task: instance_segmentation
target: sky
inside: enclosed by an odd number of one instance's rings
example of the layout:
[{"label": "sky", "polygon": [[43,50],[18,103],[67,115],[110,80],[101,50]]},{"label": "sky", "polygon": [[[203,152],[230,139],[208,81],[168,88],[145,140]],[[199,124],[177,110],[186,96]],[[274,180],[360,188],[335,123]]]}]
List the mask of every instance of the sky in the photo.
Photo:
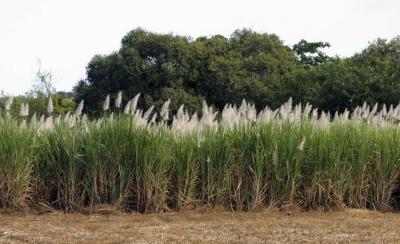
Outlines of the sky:
[{"label": "sky", "polygon": [[23,94],[32,87],[39,59],[43,69],[52,72],[54,84],[57,90],[70,91],[75,84],[86,76],[86,65],[95,54],[108,54],[119,49],[122,37],[129,31],[138,27],[158,33],[170,33],[194,37],[221,34],[228,37],[235,29],[250,28],[258,32],[275,33],[288,45],[292,45],[303,39],[310,41],[325,41],[330,43],[332,47],[324,51],[329,54],[346,57],[360,51],[378,37],[390,39],[400,34],[400,1],[396,0],[227,0],[139,0],[67,0],[0,0],[0,90],[11,95]]}]

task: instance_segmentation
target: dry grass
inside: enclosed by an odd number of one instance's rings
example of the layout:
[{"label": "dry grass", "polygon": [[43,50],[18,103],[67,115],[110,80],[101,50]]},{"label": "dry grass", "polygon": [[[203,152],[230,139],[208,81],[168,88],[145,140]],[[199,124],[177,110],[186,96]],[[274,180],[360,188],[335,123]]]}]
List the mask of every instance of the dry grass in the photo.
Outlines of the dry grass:
[{"label": "dry grass", "polygon": [[400,242],[400,233],[398,232],[400,224],[400,213],[386,213],[362,210],[347,209],[343,211],[321,212],[297,212],[293,213],[274,211],[269,211],[261,213],[244,213],[217,211],[204,211],[155,214],[124,214],[103,209],[89,215],[79,214],[66,214],[58,212],[42,215],[14,213],[4,213],[0,215],[0,243],[121,243],[158,243],[162,242],[227,243],[240,243],[321,242],[325,243],[354,242],[363,243],[367,242],[382,243]]}]

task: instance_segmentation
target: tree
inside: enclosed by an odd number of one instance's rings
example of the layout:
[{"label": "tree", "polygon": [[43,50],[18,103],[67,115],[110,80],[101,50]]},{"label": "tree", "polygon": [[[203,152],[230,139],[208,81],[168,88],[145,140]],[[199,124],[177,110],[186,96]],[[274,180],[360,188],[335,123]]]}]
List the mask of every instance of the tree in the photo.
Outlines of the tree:
[{"label": "tree", "polygon": [[54,92],[55,92],[55,89],[53,85],[53,76],[51,72],[46,70],[42,69],[42,67],[40,59],[38,59],[38,69],[36,73],[36,77],[35,78],[33,87],[32,92],[36,94],[41,93],[48,97]]},{"label": "tree", "polygon": [[293,46],[293,51],[295,52],[299,59],[302,64],[307,67],[310,66],[316,66],[325,63],[328,59],[330,57],[320,50],[322,48],[326,48],[331,46],[328,42],[307,42],[306,40],[302,39],[301,41]]},{"label": "tree", "polygon": [[373,42],[365,49],[360,53],[355,55],[349,59],[353,66],[353,72],[357,74],[357,77],[361,86],[366,87],[362,99],[370,103],[375,103],[398,104],[400,101],[400,36],[399,36],[389,41],[384,39],[378,39]]},{"label": "tree", "polygon": [[400,38],[395,38],[390,41],[379,39],[372,43],[364,51],[348,58],[330,57],[320,50],[331,45],[326,42],[310,42],[302,40],[291,48],[287,46],[274,34],[258,33],[248,29],[237,30],[229,37],[218,35],[207,37],[200,37],[194,40],[189,37],[170,34],[156,34],[139,28],[131,31],[123,37],[120,49],[108,55],[95,55],[87,66],[87,77],[74,87],[75,103],[85,99],[85,111],[94,115],[100,112],[101,105],[108,93],[114,100],[120,90],[124,92],[124,103],[138,93],[143,94],[138,107],[145,109],[153,105],[159,107],[166,99],[172,98],[171,108],[175,111],[182,102],[191,111],[199,110],[203,99],[218,109],[222,109],[226,103],[239,104],[243,98],[254,103],[258,109],[268,106],[275,108],[292,97],[295,102],[308,102],[326,111],[350,109],[365,102],[372,104],[376,102],[389,104],[400,102]]},{"label": "tree", "polygon": [[195,69],[198,74],[196,90],[211,103],[222,109],[227,102],[231,103],[240,104],[242,99],[254,102],[259,109],[267,105],[274,106],[279,82],[281,82],[282,74],[290,72],[297,64],[296,59],[289,47],[285,46],[282,42],[276,35],[260,34],[247,29],[235,31],[229,39],[221,36],[215,36],[208,39],[204,37],[196,40],[193,44],[197,51],[195,52],[198,65]]},{"label": "tree", "polygon": [[160,101],[165,93],[164,89],[170,89],[183,90],[189,93],[185,88],[191,80],[191,74],[193,71],[190,66],[188,60],[190,56],[190,51],[189,38],[168,34],[164,35],[152,33],[139,29],[135,29],[127,34],[122,40],[122,44],[120,50],[109,55],[103,56],[96,55],[87,66],[87,76],[86,80],[79,82],[75,89],[77,96],[77,100],[82,99],[88,101],[87,111],[95,114],[103,100],[109,93],[114,99],[120,89],[124,94],[124,98],[125,102],[134,96],[138,93],[142,93],[144,98],[140,102],[140,106],[147,108]]},{"label": "tree", "polygon": [[[133,97],[137,93],[142,93],[144,98],[140,104],[144,109],[155,104],[159,104],[168,99],[166,94],[176,96],[169,98],[178,99],[191,109],[200,108],[202,98],[220,109],[228,102],[240,103],[243,98],[255,102],[258,108],[272,104],[275,98],[282,74],[290,72],[298,63],[294,54],[276,35],[260,34],[247,29],[235,31],[229,39],[219,35],[208,37],[201,37],[194,40],[188,37],[169,34],[158,34],[145,31],[141,29],[135,29],[127,34],[122,40],[121,49],[109,55],[93,57],[87,67],[87,78],[77,84],[74,90],[77,95],[77,101],[81,99],[88,101],[87,112],[96,113],[107,94],[115,97],[119,90],[123,91],[126,99]],[[175,103],[171,103],[171,108],[176,110]]]},{"label": "tree", "polygon": [[393,104],[398,104],[400,100],[400,38],[398,37],[389,41],[382,39],[378,39],[372,43],[360,53],[356,54],[349,58],[342,59],[337,57],[328,59],[316,66],[303,66],[287,76],[282,84],[282,96],[286,99],[291,96],[297,102],[309,102],[323,110],[333,112],[337,110],[342,111],[346,108],[351,109],[361,105],[365,102],[372,106],[376,103],[384,104],[388,105]]}]

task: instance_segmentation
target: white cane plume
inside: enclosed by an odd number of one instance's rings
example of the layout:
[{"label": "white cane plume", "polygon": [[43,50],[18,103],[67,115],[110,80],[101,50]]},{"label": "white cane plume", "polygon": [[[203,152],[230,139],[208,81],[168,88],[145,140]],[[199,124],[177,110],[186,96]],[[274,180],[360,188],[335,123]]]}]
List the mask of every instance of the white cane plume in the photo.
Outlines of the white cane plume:
[{"label": "white cane plume", "polygon": [[47,109],[47,113],[49,114],[53,113],[54,108],[53,103],[51,95],[48,100]]},{"label": "white cane plume", "polygon": [[71,115],[72,114],[68,111],[64,116],[63,120],[65,121],[63,122],[68,122],[69,119]]},{"label": "white cane plume", "polygon": [[21,117],[25,117],[29,115],[29,105],[26,103],[27,104],[23,103],[22,102],[20,109],[20,115]]},{"label": "white cane plume", "polygon": [[25,105],[24,113],[25,111],[25,116],[29,116],[29,105],[27,102]]},{"label": "white cane plume", "polygon": [[136,111],[139,97],[140,97],[140,93],[139,93],[132,99],[131,104],[131,106],[130,111],[132,115],[134,115]]},{"label": "white cane plume", "polygon": [[39,119],[39,124],[44,124],[45,120],[45,116],[43,115],[41,115]]},{"label": "white cane plume", "polygon": [[74,114],[69,117],[67,122],[70,128],[73,128],[75,126],[76,122],[76,115]]},{"label": "white cane plume", "polygon": [[169,98],[162,106],[161,110],[160,115],[163,121],[167,121],[169,118],[169,106],[171,101]]},{"label": "white cane plume", "polygon": [[117,99],[116,97],[115,103],[115,107],[119,109],[121,107],[122,99],[122,92],[120,92],[122,91],[118,92]]},{"label": "white cane plume", "polygon": [[20,111],[19,115],[22,117],[24,117],[24,113],[25,105],[23,102],[20,107]]},{"label": "white cane plume", "polygon": [[9,97],[5,105],[5,110],[8,111],[9,111],[13,102],[13,97]]},{"label": "white cane plume", "polygon": [[54,120],[54,125],[56,126],[60,125],[61,121],[61,115],[58,115]]},{"label": "white cane plume", "polygon": [[103,111],[108,111],[109,110],[110,102],[110,97],[108,94],[104,102],[103,107]]},{"label": "white cane plume", "polygon": [[75,114],[77,115],[75,116],[80,116],[82,113],[84,105],[84,100],[82,100],[79,104],[77,108]]},{"label": "white cane plume", "polygon": [[31,118],[30,120],[30,124],[32,127],[36,127],[38,123],[37,119],[37,115],[38,114],[34,113]]},{"label": "white cane plume", "polygon": [[148,120],[154,108],[154,105],[152,106],[144,113],[143,118],[143,119]]},{"label": "white cane plume", "polygon": [[156,122],[157,117],[157,113],[154,113],[150,121],[150,124],[155,124]]},{"label": "white cane plume", "polygon": [[125,107],[124,110],[124,114],[129,114],[130,113],[131,105],[131,100],[129,101],[128,102]]},{"label": "white cane plume", "polygon": [[86,120],[82,120],[82,130],[84,134],[88,134],[89,132],[89,128]]},{"label": "white cane plume", "polygon": [[48,129],[52,129],[54,125],[53,122],[53,116],[49,116],[46,120],[45,122],[47,130]]},{"label": "white cane plume", "polygon": [[378,107],[378,103],[375,103],[375,104],[370,114],[373,115],[375,115],[377,111]]}]

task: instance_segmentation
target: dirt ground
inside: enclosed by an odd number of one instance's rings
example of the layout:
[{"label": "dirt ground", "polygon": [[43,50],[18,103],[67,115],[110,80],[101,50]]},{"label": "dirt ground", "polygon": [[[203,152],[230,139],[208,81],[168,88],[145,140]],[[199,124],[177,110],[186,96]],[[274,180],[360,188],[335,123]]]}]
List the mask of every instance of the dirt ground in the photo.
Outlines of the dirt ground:
[{"label": "dirt ground", "polygon": [[66,214],[59,212],[44,214],[8,213],[0,212],[0,243],[171,243],[175,242],[210,243],[278,243],[286,242],[299,243],[304,242],[321,243],[339,243],[343,242],[372,243],[400,243],[400,213],[385,213],[363,210],[348,209],[343,211],[321,212],[282,212],[275,210],[271,210],[260,213],[238,213],[213,210],[155,214],[126,214],[102,209],[91,215],[77,214]]}]

